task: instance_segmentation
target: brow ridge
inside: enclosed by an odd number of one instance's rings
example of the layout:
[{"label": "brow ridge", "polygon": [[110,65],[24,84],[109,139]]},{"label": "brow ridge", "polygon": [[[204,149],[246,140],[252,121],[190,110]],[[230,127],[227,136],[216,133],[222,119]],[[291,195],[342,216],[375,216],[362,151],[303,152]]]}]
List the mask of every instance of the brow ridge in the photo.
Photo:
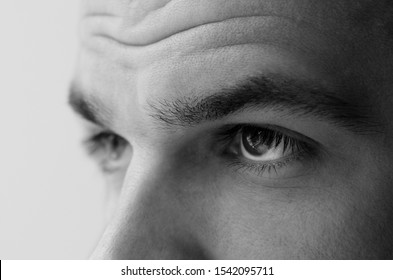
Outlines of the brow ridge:
[{"label": "brow ridge", "polygon": [[370,113],[372,109],[368,106],[350,102],[342,98],[340,92],[332,91],[315,83],[302,81],[274,76],[255,76],[247,79],[237,85],[225,88],[210,95],[205,96],[196,94],[186,97],[180,97],[173,100],[164,100],[149,102],[151,116],[167,126],[194,126],[206,121],[214,121],[247,110],[260,110],[271,108],[278,111],[287,112],[294,115],[309,116],[343,127],[357,133],[363,133],[376,132],[380,125]]},{"label": "brow ridge", "polygon": [[69,90],[68,102],[72,109],[79,115],[85,119],[95,124],[103,127],[107,127],[109,122],[109,109],[97,98],[93,95],[87,95],[76,83],[72,83]]}]

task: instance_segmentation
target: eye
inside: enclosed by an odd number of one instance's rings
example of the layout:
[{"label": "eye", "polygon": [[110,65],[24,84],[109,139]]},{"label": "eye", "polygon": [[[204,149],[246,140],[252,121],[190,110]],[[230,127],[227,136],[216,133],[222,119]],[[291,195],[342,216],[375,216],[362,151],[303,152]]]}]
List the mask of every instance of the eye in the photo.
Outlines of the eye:
[{"label": "eye", "polygon": [[271,130],[263,129],[255,127],[243,127],[240,138],[240,152],[243,157],[250,160],[257,161],[272,161],[277,160],[285,156],[288,152],[286,150],[288,144],[284,145],[283,136]]},{"label": "eye", "polygon": [[131,147],[125,139],[118,135],[110,131],[104,131],[97,133],[85,141],[85,144],[88,152],[98,163],[102,169],[106,173],[111,173],[122,169],[127,168],[131,158]]},{"label": "eye", "polygon": [[220,134],[221,139],[225,142],[226,148],[224,153],[230,161],[230,166],[235,166],[239,170],[256,173],[259,177],[267,173],[271,173],[275,176],[289,176],[296,175],[307,160],[315,156],[317,152],[317,144],[303,136],[297,134],[297,133],[274,127],[262,127],[251,125],[237,125],[233,127],[224,129]]}]

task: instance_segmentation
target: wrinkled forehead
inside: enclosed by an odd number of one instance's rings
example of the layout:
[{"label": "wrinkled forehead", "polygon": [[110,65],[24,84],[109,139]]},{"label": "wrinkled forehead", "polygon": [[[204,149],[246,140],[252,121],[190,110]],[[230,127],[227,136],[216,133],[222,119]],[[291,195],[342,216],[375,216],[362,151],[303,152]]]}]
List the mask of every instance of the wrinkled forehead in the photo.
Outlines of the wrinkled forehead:
[{"label": "wrinkled forehead", "polygon": [[[357,82],[352,77],[353,71],[361,82],[365,78],[376,81],[380,74],[370,75],[372,60],[367,53],[388,44],[380,44],[376,38],[390,12],[385,7],[391,1],[350,0],[158,0],[83,0],[81,32],[82,45],[75,82],[87,92],[96,96],[120,115],[130,115],[130,111],[137,111],[137,105],[156,98],[167,99],[194,94],[213,92],[248,77],[265,72],[282,74],[295,78],[325,79],[334,84],[336,79]],[[373,64],[381,68],[382,63],[389,63],[384,52],[378,50],[379,62]]]},{"label": "wrinkled forehead", "polygon": [[384,12],[385,1],[353,0],[340,1],[334,0],[330,1],[320,0],[197,0],[101,0],[83,0],[83,13],[85,17],[94,16],[101,16],[116,17],[121,23],[121,28],[113,29],[108,25],[105,30],[118,39],[130,45],[148,45],[164,39],[172,35],[200,25],[228,20],[235,18],[264,16],[277,17],[311,25],[317,29],[328,31],[333,29],[335,33],[352,29],[358,25],[372,25]]}]

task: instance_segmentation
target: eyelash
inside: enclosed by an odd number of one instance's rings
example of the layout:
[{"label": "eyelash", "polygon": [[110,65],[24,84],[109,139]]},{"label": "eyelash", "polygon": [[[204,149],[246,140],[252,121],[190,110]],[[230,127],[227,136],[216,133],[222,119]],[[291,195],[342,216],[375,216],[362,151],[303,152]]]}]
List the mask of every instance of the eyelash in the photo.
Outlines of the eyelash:
[{"label": "eyelash", "polygon": [[[300,140],[294,137],[288,135],[274,128],[262,127],[246,124],[239,124],[239,125],[223,127],[217,136],[221,146],[225,147],[223,155],[230,160],[228,165],[235,168],[238,171],[254,172],[259,176],[263,176],[266,172],[269,173],[274,172],[277,174],[280,169],[295,161],[299,161],[307,159],[307,157],[311,157],[316,156],[317,152],[315,145],[310,144],[305,141]],[[258,128],[262,133],[262,140],[260,144],[265,145],[270,149],[272,148],[276,148],[282,143],[284,144],[283,153],[290,151],[292,155],[286,156],[279,160],[271,162],[252,162],[239,156],[238,152],[229,151],[235,144],[237,138],[242,136],[242,132],[247,128]]]},{"label": "eyelash", "polygon": [[85,145],[89,154],[93,155],[102,150],[111,140],[115,139],[120,138],[120,137],[113,133],[109,131],[102,131],[90,137],[86,140],[84,142]]},{"label": "eyelash", "polygon": [[[249,172],[255,173],[259,176],[263,176],[266,172],[269,173],[273,172],[278,173],[278,170],[286,166],[292,162],[304,160],[308,157],[316,156],[317,151],[316,146],[283,133],[275,128],[263,127],[247,124],[234,125],[226,126],[219,130],[217,142],[223,150],[223,155],[230,160],[228,166],[234,168],[238,171]],[[246,128],[256,128],[263,132],[260,144],[265,145],[269,149],[276,148],[283,142],[283,154],[290,150],[291,154],[282,158],[282,159],[270,162],[255,162],[242,158],[236,151],[230,151],[236,144],[236,142]],[[123,151],[117,151],[117,149],[123,149],[129,144],[122,137],[110,131],[102,131],[89,138],[84,142],[89,155],[100,158],[98,160],[104,171],[114,171],[106,167],[109,155],[117,152],[122,153]]]}]

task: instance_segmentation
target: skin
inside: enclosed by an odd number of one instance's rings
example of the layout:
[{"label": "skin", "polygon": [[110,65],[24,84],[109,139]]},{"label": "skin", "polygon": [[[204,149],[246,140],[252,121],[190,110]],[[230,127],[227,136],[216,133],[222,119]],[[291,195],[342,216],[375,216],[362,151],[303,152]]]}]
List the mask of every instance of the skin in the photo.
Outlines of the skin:
[{"label": "skin", "polygon": [[[391,8],[387,1],[263,0],[182,0],[120,1],[91,0],[83,2],[83,17],[81,23],[81,47],[74,82],[85,98],[93,99],[104,120],[102,126],[88,125],[92,136],[107,129],[124,139],[123,148],[113,149],[108,143],[96,158],[103,169],[108,186],[108,225],[92,256],[99,259],[374,259],[391,258],[393,250],[392,235],[393,163],[392,130],[393,53]],[[160,101],[193,96],[205,96],[224,87],[235,85],[243,79],[256,75],[278,75],[297,80],[310,81],[329,89],[345,88],[338,97],[368,108],[366,113],[374,116],[378,129],[356,133],[322,119],[273,108],[246,110],[219,120],[209,121],[191,126],[172,126],[163,124],[151,115],[150,105]],[[247,168],[236,168],[221,151],[229,148],[213,137],[222,126],[234,123],[249,123],[283,128],[317,143],[318,154],[295,159],[277,170],[263,173]]]}]

